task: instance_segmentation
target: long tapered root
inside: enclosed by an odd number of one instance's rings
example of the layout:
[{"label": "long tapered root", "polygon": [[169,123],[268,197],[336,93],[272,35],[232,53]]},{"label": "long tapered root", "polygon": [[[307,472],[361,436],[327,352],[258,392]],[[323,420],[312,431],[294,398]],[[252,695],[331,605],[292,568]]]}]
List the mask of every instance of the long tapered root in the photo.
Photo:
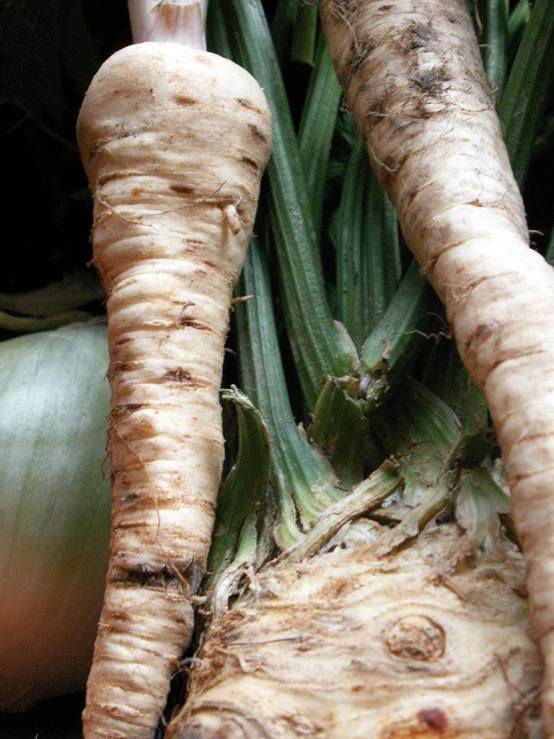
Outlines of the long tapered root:
[{"label": "long tapered root", "polygon": [[121,50],[103,65],[88,90],[79,118],[78,137],[83,162],[95,196],[93,235],[94,260],[107,292],[112,400],[110,435],[113,512],[111,555],[105,602],[88,686],[84,725],[86,737],[151,739],[165,704],[171,674],[177,670],[179,658],[190,643],[193,626],[192,599],[206,564],[223,456],[221,413],[218,397],[231,297],[252,229],[261,176],[269,155],[271,140],[270,118],[264,95],[252,76],[231,62],[211,54],[168,43],[142,43]]},{"label": "long tapered root", "polygon": [[514,179],[465,0],[401,0],[392,5],[373,0],[321,0],[321,12],[331,51],[348,103],[361,130],[377,174],[396,207],[407,242],[444,303],[461,356],[489,404],[513,495],[513,515],[529,570],[529,590],[535,634],[542,644],[546,667],[543,697],[546,729],[554,737],[554,652],[550,645],[554,624],[554,328],[554,272],[538,254],[530,250],[523,204]]}]

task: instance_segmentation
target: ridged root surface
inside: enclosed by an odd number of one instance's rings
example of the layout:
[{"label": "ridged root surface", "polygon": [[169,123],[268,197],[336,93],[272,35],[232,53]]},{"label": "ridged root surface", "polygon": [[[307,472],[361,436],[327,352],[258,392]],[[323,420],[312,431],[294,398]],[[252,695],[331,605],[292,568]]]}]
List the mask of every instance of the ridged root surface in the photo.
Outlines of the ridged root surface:
[{"label": "ridged root surface", "polygon": [[170,678],[191,638],[193,619],[191,600],[206,563],[223,455],[221,412],[218,397],[231,297],[252,229],[261,175],[269,156],[271,137],[270,117],[264,95],[250,74],[225,59],[170,43],[142,43],[120,50],[101,67],[86,95],[78,122],[79,149],[95,196],[93,235],[94,261],[107,292],[112,400],[110,434],[113,516],[110,562],[105,599],[88,687],[84,724],[86,737],[151,739],[166,701]]},{"label": "ridged root surface", "polygon": [[466,0],[399,0],[391,5],[378,0],[321,0],[321,13],[333,60],[348,104],[363,135],[377,175],[397,210],[407,243],[446,306],[448,317],[461,357],[489,405],[512,492],[513,515],[529,570],[528,586],[536,638],[540,641],[545,659],[544,718],[549,736],[554,736],[554,413],[554,270],[530,247],[523,203],[514,179],[489,85],[483,67]]},{"label": "ridged root surface", "polygon": [[291,739],[302,736],[330,739],[393,739],[451,737],[471,739],[538,739],[543,735],[537,707],[542,665],[538,649],[528,634],[528,612],[524,592],[524,566],[519,550],[506,541],[504,551],[492,558],[477,555],[467,558],[467,541],[456,525],[443,525],[425,532],[401,552],[378,559],[372,546],[330,552],[299,564],[282,563],[263,571],[251,593],[211,623],[191,675],[189,699],[181,714],[169,725],[166,739]]}]

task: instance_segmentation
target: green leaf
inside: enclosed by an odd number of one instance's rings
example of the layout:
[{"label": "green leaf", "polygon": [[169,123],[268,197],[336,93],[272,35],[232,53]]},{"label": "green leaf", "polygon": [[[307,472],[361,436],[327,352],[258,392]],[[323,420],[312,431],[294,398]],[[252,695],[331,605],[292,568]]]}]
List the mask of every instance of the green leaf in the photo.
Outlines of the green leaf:
[{"label": "green leaf", "polygon": [[507,82],[499,109],[499,115],[504,127],[506,141],[514,173],[521,190],[523,188],[547,97],[551,89],[554,76],[554,0],[537,0],[533,7],[530,20],[526,27]]},{"label": "green leaf", "polygon": [[323,207],[329,157],[341,94],[341,90],[333,66],[324,35],[321,33],[317,46],[314,69],[311,76],[298,132],[299,153],[306,181],[306,186],[310,197],[311,209],[317,242],[320,238]]},{"label": "green leaf", "polygon": [[[249,557],[255,558],[257,545],[256,526],[256,518],[259,509],[263,510],[268,489],[270,473],[270,445],[268,432],[259,412],[244,393],[234,386],[230,389],[222,392],[222,399],[233,404],[237,412],[239,431],[239,447],[237,459],[219,492],[216,519],[208,563],[209,580],[206,587],[208,591],[214,587],[223,572],[231,563],[236,566]],[[249,540],[249,548],[241,537],[243,530]],[[242,543],[242,552],[237,551]]]}]

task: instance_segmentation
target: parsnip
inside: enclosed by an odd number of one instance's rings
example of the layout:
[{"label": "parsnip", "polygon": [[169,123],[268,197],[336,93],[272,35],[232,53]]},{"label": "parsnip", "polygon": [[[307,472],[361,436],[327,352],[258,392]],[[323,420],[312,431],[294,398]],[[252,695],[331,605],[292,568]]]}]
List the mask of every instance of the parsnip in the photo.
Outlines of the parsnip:
[{"label": "parsnip", "polygon": [[505,463],[512,494],[513,514],[528,566],[528,583],[536,639],[540,641],[546,665],[543,689],[543,714],[548,736],[554,736],[554,430],[554,272],[538,254],[530,249],[522,200],[515,183],[465,0],[399,0],[393,4],[375,0],[321,0],[321,13],[330,48],[347,103],[358,123],[378,177],[397,209],[406,240],[446,307],[451,327],[464,363],[488,402]]},{"label": "parsnip", "polygon": [[107,292],[112,400],[110,424],[113,512],[111,555],[105,599],[88,687],[84,721],[85,737],[151,739],[165,704],[170,678],[192,635],[194,594],[206,564],[223,455],[221,415],[218,397],[224,344],[233,285],[238,276],[253,223],[261,175],[270,153],[271,133],[269,112],[262,90],[246,71],[218,56],[174,43],[144,42],[116,52],[100,69],[87,92],[78,120],[78,141],[83,162],[94,194],[93,257]]}]

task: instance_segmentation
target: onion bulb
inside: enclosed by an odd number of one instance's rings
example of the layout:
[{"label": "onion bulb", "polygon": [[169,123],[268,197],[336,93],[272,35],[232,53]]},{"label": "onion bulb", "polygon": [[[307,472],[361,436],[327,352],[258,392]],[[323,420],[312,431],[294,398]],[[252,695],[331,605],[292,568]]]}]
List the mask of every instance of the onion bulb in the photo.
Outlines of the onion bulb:
[{"label": "onion bulb", "polygon": [[109,388],[105,373],[108,365],[106,327],[98,324],[75,324],[58,330],[14,338],[0,344],[0,567],[0,711],[23,711],[42,699],[85,689],[104,590],[109,547],[110,507],[109,482],[103,478],[102,465],[106,457],[107,417],[109,413]]}]

